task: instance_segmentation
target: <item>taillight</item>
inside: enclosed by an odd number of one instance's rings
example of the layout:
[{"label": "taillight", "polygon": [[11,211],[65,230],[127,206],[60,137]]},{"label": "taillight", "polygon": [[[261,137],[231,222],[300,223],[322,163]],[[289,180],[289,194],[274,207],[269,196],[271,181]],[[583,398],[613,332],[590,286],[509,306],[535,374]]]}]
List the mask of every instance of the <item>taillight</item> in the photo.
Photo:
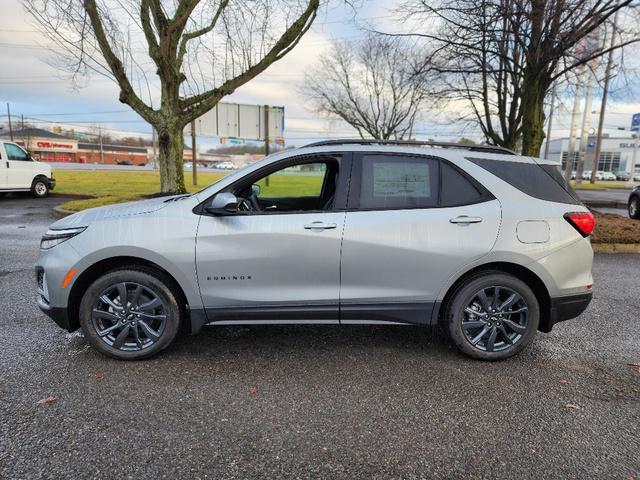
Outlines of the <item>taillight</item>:
[{"label": "taillight", "polygon": [[595,219],[594,215],[590,212],[572,212],[564,214],[564,218],[583,236],[586,237],[590,235],[593,231],[595,227]]}]

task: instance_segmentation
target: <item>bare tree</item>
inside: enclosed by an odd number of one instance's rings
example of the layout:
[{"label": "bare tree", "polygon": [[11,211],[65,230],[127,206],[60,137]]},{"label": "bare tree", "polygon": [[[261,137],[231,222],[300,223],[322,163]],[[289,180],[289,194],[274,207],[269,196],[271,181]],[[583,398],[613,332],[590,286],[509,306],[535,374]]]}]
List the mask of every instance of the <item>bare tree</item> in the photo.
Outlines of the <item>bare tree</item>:
[{"label": "bare tree", "polygon": [[356,129],[362,139],[368,135],[377,139],[402,138],[406,136],[428,95],[426,81],[428,75],[425,69],[417,74],[418,55],[408,43],[399,39],[370,34],[362,41],[354,43],[334,41],[330,52],[321,57],[317,67],[305,75],[304,83],[301,88],[301,93],[310,100],[315,111],[333,118],[340,118]]},{"label": "bare tree", "polygon": [[181,193],[185,191],[182,163],[184,143],[183,130],[186,125],[212,108],[224,97],[258,75],[293,49],[310,27],[318,11],[320,0],[23,0],[24,5],[44,33],[52,40],[54,51],[61,55],[61,65],[78,78],[90,73],[104,75],[114,80],[120,89],[119,100],[128,105],[158,131],[160,160],[161,192]]},{"label": "bare tree", "polygon": [[[442,85],[441,92],[449,99],[464,100],[471,118],[478,122],[488,142],[512,149],[520,147],[523,154],[538,156],[544,138],[545,98],[553,83],[567,78],[576,68],[604,55],[611,49],[617,49],[640,40],[640,33],[635,22],[628,22],[629,28],[613,46],[593,45],[590,39],[599,30],[603,35],[617,10],[632,16],[631,0],[406,0],[402,8],[404,19],[410,19],[417,27],[416,32],[399,35],[421,38],[438,52]],[[429,54],[428,68],[433,69],[433,59]]]}]

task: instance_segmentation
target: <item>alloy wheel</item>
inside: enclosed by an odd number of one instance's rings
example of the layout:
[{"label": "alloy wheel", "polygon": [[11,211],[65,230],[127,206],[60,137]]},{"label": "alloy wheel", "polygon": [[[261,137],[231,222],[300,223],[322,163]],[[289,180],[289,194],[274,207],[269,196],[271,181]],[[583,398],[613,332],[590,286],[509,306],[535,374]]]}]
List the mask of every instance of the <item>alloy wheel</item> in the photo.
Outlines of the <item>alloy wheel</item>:
[{"label": "alloy wheel", "polygon": [[638,211],[638,201],[635,199],[633,199],[630,203],[628,208],[629,210],[629,216],[633,218],[634,217],[637,215]]},{"label": "alloy wheel", "polygon": [[113,348],[124,351],[136,351],[148,348],[157,342],[161,337],[165,329],[167,314],[167,309],[157,293],[147,286],[132,282],[122,282],[106,288],[98,297],[93,306],[91,316],[93,325],[100,339]]},{"label": "alloy wheel", "polygon": [[464,310],[462,324],[462,331],[465,338],[473,347],[486,352],[497,352],[507,350],[522,340],[527,330],[528,322],[528,306],[523,296],[509,288],[501,286],[492,286],[483,289],[474,294]]}]

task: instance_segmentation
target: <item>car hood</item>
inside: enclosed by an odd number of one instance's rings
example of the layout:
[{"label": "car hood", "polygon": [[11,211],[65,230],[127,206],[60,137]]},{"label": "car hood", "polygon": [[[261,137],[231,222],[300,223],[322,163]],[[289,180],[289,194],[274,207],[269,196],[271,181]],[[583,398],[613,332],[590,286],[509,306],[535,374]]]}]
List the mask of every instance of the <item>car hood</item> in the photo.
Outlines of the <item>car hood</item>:
[{"label": "car hood", "polygon": [[50,228],[57,229],[62,229],[83,226],[87,226],[98,221],[124,217],[130,217],[147,214],[157,211],[165,207],[171,203],[169,200],[177,196],[170,197],[161,197],[148,200],[126,203],[94,208],[75,213],[52,224]]}]

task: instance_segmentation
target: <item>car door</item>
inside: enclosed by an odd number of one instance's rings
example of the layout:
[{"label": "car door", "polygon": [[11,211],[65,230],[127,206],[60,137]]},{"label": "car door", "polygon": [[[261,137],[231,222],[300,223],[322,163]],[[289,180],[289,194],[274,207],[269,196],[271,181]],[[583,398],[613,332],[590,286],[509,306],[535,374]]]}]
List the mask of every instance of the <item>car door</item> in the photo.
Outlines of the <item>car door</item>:
[{"label": "car door", "polygon": [[431,157],[381,154],[363,154],[355,156],[342,250],[341,277],[341,321],[345,323],[379,321],[415,323],[429,323],[432,310],[440,291],[447,279],[476,259],[488,253],[495,243],[501,219],[500,204],[489,192],[459,169],[446,161]]},{"label": "car door", "polygon": [[238,196],[245,205],[251,204],[252,210],[221,216],[203,214],[198,227],[196,254],[196,268],[202,298],[209,322],[316,322],[337,323],[339,319],[340,249],[346,209],[346,191],[351,162],[348,155],[322,155],[284,160],[248,175],[224,190]]},{"label": "car door", "polygon": [[25,150],[13,143],[5,142],[4,145],[7,158],[6,164],[7,168],[7,182],[8,188],[21,189],[30,189],[34,176],[34,162]]}]

